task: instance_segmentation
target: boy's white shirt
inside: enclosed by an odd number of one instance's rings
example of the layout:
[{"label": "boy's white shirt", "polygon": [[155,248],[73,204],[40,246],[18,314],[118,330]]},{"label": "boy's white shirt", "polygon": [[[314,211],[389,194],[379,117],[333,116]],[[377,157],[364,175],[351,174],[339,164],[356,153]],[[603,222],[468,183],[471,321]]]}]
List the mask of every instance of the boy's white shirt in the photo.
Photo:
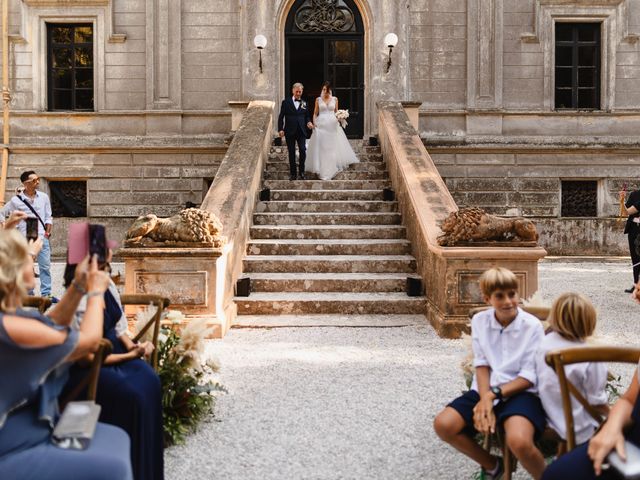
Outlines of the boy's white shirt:
[{"label": "boy's white shirt", "polygon": [[[538,393],[546,413],[549,424],[562,438],[566,440],[566,427],[557,375],[553,369],[546,364],[545,355],[550,351],[558,349],[585,346],[584,342],[567,340],[555,332],[549,332],[542,340],[536,356],[536,369],[538,380]],[[607,365],[602,362],[588,362],[565,366],[566,377],[585,397],[588,402],[593,405],[602,405],[608,402],[605,386],[607,379]],[[580,404],[572,397],[572,406],[577,445],[588,441],[598,424]]]},{"label": "boy's white shirt", "polygon": [[[490,367],[490,386],[497,386],[502,385],[520,377],[530,381],[534,385],[526,391],[536,393],[535,356],[544,333],[540,320],[536,317],[523,311],[519,307],[517,316],[507,327],[503,327],[495,318],[495,308],[490,308],[476,314],[471,321],[472,335],[472,345],[474,356],[473,367],[485,366]],[[478,391],[476,374],[474,374],[471,390]]]}]

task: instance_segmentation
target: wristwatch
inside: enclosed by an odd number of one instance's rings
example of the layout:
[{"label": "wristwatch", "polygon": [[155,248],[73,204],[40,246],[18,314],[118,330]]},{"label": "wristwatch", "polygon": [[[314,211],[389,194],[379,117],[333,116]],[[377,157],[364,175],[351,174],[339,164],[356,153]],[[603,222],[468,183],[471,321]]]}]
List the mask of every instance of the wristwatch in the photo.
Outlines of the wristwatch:
[{"label": "wristwatch", "polygon": [[490,391],[495,395],[496,399],[501,400],[503,400],[503,394],[501,388],[498,386],[492,386],[491,388],[490,386]]}]

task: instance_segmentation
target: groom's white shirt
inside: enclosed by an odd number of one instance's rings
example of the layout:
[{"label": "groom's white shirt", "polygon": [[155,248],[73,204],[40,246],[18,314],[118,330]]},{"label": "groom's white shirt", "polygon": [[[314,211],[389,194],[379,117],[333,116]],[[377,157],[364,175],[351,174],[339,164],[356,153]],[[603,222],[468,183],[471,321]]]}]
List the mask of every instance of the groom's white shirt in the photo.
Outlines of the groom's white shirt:
[{"label": "groom's white shirt", "polygon": [[301,101],[300,100],[296,100],[295,97],[292,97],[292,100],[296,109],[298,109],[300,105]]}]

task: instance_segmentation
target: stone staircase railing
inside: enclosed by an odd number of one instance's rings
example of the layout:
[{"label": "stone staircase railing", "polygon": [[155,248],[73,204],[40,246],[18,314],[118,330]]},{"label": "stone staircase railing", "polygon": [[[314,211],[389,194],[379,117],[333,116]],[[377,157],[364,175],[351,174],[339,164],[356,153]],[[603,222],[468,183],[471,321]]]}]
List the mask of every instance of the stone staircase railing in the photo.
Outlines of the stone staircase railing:
[{"label": "stone staircase railing", "polygon": [[538,279],[538,261],[547,254],[542,247],[497,246],[493,247],[441,247],[437,242],[437,237],[441,232],[438,224],[452,212],[458,209],[456,204],[401,104],[396,102],[382,102],[378,104],[380,142],[402,216],[417,264],[417,271],[424,281],[427,300],[427,310],[425,314],[440,336],[456,337],[469,328],[468,311],[484,303],[479,290],[478,279],[482,272],[491,266],[498,265],[511,269],[519,278],[521,298],[528,298],[536,292]]},{"label": "stone staircase railing", "polygon": [[181,310],[188,318],[203,317],[215,328],[214,336],[223,336],[232,324],[237,314],[237,309],[233,300],[236,281],[242,272],[242,262],[246,251],[252,219],[262,176],[272,139],[272,123],[274,103],[267,101],[252,101],[246,110],[201,207],[213,214],[221,221],[226,242],[222,249],[208,248],[131,248],[122,250],[121,255],[125,261],[126,276],[125,293],[161,293],[171,300],[171,308]]}]

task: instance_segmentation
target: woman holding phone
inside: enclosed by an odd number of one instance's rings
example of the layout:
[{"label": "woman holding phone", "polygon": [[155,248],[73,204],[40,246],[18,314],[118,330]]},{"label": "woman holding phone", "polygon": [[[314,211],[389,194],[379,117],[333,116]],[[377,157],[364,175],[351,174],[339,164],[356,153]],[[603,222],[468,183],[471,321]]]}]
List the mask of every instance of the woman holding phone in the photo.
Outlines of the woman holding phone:
[{"label": "woman holding phone", "polygon": [[[57,398],[64,384],[69,363],[95,350],[101,337],[103,296],[108,284],[108,276],[98,270],[96,260],[85,259],[79,267],[74,278],[75,288],[69,289],[62,300],[48,316],[22,309],[22,300],[34,283],[32,252],[23,235],[14,230],[0,230],[0,479],[38,479],[61,480],[70,478],[98,480],[107,480],[115,478],[132,479],[131,467],[128,457],[129,440],[125,432],[115,427],[99,423],[89,447],[85,450],[68,450],[57,447],[51,440],[51,433],[58,417]],[[71,327],[74,312],[82,296],[81,290],[88,290],[90,295],[82,327],[76,330]]]},{"label": "woman holding phone", "polygon": [[[99,374],[96,402],[102,407],[100,421],[120,427],[129,434],[131,441],[131,459],[133,472],[135,480],[162,480],[164,476],[163,449],[163,429],[160,379],[148,362],[143,359],[152,353],[154,347],[151,342],[134,343],[127,334],[128,323],[121,304],[119,294],[114,283],[109,280],[109,285],[103,296],[104,302],[104,322],[102,335],[113,344],[113,352],[107,356]],[[67,391],[72,389],[87,375],[87,369],[78,362],[71,368],[69,381],[65,387]],[[67,287],[72,286],[76,265],[67,265],[65,272],[65,283]],[[107,250],[106,262],[97,267],[106,271],[110,271],[111,250]],[[76,312],[76,318],[80,322],[86,305],[82,301]]]}]

